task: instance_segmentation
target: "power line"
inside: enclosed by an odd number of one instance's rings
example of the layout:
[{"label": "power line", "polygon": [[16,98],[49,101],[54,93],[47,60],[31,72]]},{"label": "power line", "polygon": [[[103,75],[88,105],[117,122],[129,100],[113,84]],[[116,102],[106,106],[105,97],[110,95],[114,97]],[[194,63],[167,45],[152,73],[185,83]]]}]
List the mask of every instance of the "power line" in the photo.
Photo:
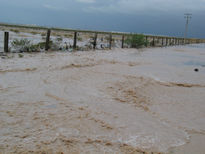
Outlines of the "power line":
[{"label": "power line", "polygon": [[184,16],[185,20],[186,18],[186,23],[184,36],[185,40],[187,38],[188,28],[189,21],[192,17],[192,14],[188,13],[185,13]]}]

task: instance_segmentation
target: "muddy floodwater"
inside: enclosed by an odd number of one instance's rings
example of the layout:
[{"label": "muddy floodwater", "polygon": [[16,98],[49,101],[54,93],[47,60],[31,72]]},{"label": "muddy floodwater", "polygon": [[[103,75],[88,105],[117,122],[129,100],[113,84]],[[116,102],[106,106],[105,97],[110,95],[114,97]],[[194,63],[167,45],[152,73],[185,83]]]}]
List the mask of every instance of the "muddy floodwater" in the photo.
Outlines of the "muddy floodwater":
[{"label": "muddy floodwater", "polygon": [[72,53],[64,52],[55,52],[23,54],[23,57],[16,53],[5,56],[1,56],[0,61],[0,153],[50,153],[48,154],[62,153],[66,154],[79,153],[121,153],[125,154],[138,153],[203,154],[205,153],[205,57],[205,45],[196,46],[185,46],[135,50],[137,49],[116,49],[105,51],[76,52]]}]

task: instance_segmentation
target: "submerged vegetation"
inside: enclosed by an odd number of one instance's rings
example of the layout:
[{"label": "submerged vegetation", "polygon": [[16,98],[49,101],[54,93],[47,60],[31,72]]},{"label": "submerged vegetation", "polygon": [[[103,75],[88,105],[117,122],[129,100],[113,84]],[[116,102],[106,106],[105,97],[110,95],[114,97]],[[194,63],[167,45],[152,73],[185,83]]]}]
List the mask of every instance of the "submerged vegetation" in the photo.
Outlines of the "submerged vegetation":
[{"label": "submerged vegetation", "polygon": [[[38,52],[45,48],[45,42],[40,42],[37,44],[33,44],[30,40],[26,39],[14,39],[11,43],[12,47],[16,50],[20,52]],[[53,47],[54,45],[52,41],[50,41],[50,45]]]},{"label": "submerged vegetation", "polygon": [[[21,52],[37,52],[44,51],[46,44],[46,42],[40,42],[36,44],[33,44],[30,40],[26,39],[14,39],[11,43],[12,47],[16,50],[14,51]],[[49,45],[50,50],[56,51],[59,50],[68,50],[68,46],[66,42],[62,48],[59,43],[60,42],[55,42],[51,41],[50,40]],[[57,40],[58,41],[62,41],[62,37],[61,39]]]},{"label": "submerged vegetation", "polygon": [[[11,43],[13,49],[17,52],[38,52],[43,51],[45,50],[46,42],[47,41],[40,42],[35,44],[30,40],[25,38],[23,39],[14,39]],[[59,35],[59,36],[49,42],[49,49],[53,51],[60,51],[58,50],[67,51],[73,51],[73,46],[68,42],[66,40],[65,42],[63,37]],[[133,48],[139,48],[143,47],[147,45],[147,41],[145,39],[144,35],[129,35],[125,41],[126,44]],[[76,46],[75,50],[87,51],[93,49],[94,45],[94,36],[91,36],[89,41],[83,46],[85,47]],[[101,49],[105,49],[108,48],[105,44],[107,43],[104,42],[102,42],[99,44]],[[77,42],[79,41],[83,41],[83,38],[81,37],[77,37]],[[116,43],[114,38],[112,38],[113,45]],[[104,39],[110,39],[110,37],[108,36]],[[46,33],[41,33],[44,34]],[[96,43],[98,44],[97,41]],[[44,38],[43,40],[45,40]],[[108,43],[109,45],[109,42]]]},{"label": "submerged vegetation", "polygon": [[142,34],[136,34],[128,36],[128,38],[124,41],[133,48],[141,48],[145,46],[147,46],[148,42],[147,40],[146,42],[145,36]]},{"label": "submerged vegetation", "polygon": [[22,39],[18,40],[19,39],[14,39],[11,44],[12,44],[12,48],[13,47],[21,52],[23,52],[27,51],[28,52],[33,45],[32,45],[30,40],[26,39]]}]

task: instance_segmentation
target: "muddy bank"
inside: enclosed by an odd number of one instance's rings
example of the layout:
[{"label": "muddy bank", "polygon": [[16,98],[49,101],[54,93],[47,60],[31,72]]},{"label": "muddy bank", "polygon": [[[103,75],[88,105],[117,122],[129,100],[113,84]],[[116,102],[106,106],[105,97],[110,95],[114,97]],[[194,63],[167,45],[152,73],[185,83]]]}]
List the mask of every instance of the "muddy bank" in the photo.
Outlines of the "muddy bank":
[{"label": "muddy bank", "polygon": [[[204,61],[205,57],[203,49],[190,47],[165,48],[147,49],[142,51],[138,51],[133,49],[118,49],[110,51],[106,51],[66,53],[50,53],[26,54],[21,58],[14,54],[13,58],[0,59],[0,153],[114,153],[177,153],[190,152],[199,153],[205,151],[203,146],[205,127],[204,113],[205,107],[204,101],[205,97],[205,68],[197,65],[186,65],[188,61]],[[197,67],[199,72],[193,71]]]}]

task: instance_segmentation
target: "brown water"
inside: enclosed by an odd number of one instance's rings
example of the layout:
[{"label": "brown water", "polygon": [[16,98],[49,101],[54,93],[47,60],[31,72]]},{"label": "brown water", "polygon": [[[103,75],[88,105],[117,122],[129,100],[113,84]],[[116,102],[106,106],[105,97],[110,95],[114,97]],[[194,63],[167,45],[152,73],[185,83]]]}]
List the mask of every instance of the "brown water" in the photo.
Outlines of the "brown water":
[{"label": "brown water", "polygon": [[[146,152],[181,153],[188,151],[195,153],[204,153],[205,149],[202,145],[205,141],[205,67],[197,65],[187,65],[187,61],[195,61],[200,62],[205,60],[205,50],[200,48],[188,47],[145,49],[139,51],[132,49],[118,49],[110,51],[97,51],[69,53],[52,53],[24,54],[24,58],[19,58],[17,54],[8,56],[13,58],[0,59],[0,153],[37,153],[41,152],[54,153],[140,153]],[[199,72],[193,71],[197,67]]]}]

